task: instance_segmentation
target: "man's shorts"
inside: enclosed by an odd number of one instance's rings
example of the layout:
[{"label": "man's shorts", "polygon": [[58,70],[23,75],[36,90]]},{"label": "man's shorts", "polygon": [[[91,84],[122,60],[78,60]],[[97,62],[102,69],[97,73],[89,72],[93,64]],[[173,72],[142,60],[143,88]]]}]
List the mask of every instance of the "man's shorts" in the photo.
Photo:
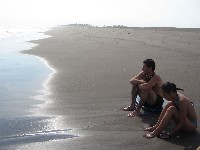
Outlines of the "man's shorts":
[{"label": "man's shorts", "polygon": [[149,105],[146,100],[145,104],[143,106],[148,109],[148,108],[151,109],[155,109],[162,110],[162,106],[164,102],[163,98],[158,94],[156,94],[157,99],[156,97],[156,103],[153,105]]}]

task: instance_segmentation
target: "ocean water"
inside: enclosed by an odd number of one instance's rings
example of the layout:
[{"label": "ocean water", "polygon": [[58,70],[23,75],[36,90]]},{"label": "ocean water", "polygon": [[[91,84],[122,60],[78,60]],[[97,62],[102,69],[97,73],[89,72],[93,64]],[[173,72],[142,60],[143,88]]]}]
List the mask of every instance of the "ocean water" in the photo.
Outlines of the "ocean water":
[{"label": "ocean water", "polygon": [[19,52],[23,50],[27,50],[37,45],[25,41],[27,41],[45,38],[49,37],[40,32],[47,30],[42,28],[4,27],[0,26],[0,149],[18,149],[19,146],[26,145],[30,143],[44,142],[49,141],[77,137],[68,133],[70,129],[64,129],[56,125],[62,120],[62,116],[49,116],[38,113],[39,109],[43,109],[39,107],[48,100],[44,98],[46,94],[50,93],[48,87],[48,83],[56,72],[53,68],[51,68],[45,60],[36,56],[26,55]]},{"label": "ocean water", "polygon": [[1,118],[5,118],[19,116],[23,115],[28,113],[28,112],[34,104],[39,103],[39,101],[35,101],[31,100],[34,95],[38,95],[42,94],[42,89],[44,88],[42,84],[52,71],[42,63],[41,59],[37,58],[33,56],[21,54],[20,51],[29,49],[36,45],[25,41],[28,41],[34,39],[39,39],[48,37],[40,33],[37,33],[37,29],[32,29],[28,30],[28,28],[22,29],[24,28],[18,28],[14,29],[13,27],[9,29],[8,27],[6,28],[0,27],[1,31],[0,36],[1,34],[0,45],[0,89],[1,93],[0,94],[1,99],[0,100],[1,104],[0,115]]}]

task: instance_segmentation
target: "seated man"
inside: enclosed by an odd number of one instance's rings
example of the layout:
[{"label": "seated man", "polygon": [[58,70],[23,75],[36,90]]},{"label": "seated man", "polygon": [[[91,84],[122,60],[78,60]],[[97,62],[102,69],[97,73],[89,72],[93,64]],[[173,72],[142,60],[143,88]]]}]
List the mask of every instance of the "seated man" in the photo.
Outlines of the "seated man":
[{"label": "seated man", "polygon": [[[177,86],[173,83],[167,82],[162,85],[162,90],[164,98],[166,98],[169,102],[165,107],[161,113],[157,123],[152,127],[144,129],[151,132],[144,135],[144,137],[149,138],[159,137],[163,139],[169,138],[170,136],[175,134],[177,131],[181,130],[189,132],[195,131],[197,127],[197,116],[194,108],[192,103],[191,103],[187,97],[182,94],[177,92],[177,90],[183,90],[175,87]],[[171,121],[175,121],[176,125],[172,130],[170,133],[164,132],[162,132],[163,130]]]},{"label": "seated man", "polygon": [[[161,88],[162,83],[163,83],[159,75],[158,75],[154,72],[155,68],[155,64],[154,60],[150,59],[147,59],[143,61],[143,67],[141,72],[136,76],[131,79],[130,82],[132,85],[132,93],[131,91],[132,96],[132,100],[131,105],[125,108],[124,107],[124,111],[134,111],[130,113],[129,112],[128,116],[132,117],[140,115],[140,111],[142,107],[142,106],[147,105],[153,108],[158,106],[162,108],[162,105],[164,101],[162,97]],[[140,96],[140,100],[138,105],[136,107],[136,98],[138,94]]]}]

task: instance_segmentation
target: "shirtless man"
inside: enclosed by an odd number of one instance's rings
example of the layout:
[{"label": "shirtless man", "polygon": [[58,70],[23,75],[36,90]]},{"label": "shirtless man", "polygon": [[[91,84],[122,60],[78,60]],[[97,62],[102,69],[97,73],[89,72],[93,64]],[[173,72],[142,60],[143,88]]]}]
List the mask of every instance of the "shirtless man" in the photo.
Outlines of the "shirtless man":
[{"label": "shirtless man", "polygon": [[[187,97],[176,91],[179,90],[183,90],[175,87],[177,86],[173,83],[167,82],[162,85],[162,91],[164,98],[166,98],[169,102],[165,107],[161,113],[157,123],[152,127],[144,129],[147,131],[150,131],[150,133],[145,134],[144,137],[149,138],[153,138],[158,136],[163,139],[166,139],[173,135],[178,131],[181,130],[189,132],[195,131],[197,127],[197,116],[194,108],[192,104]],[[175,128],[173,128],[171,132],[167,133],[161,131],[173,120],[176,124]]]},{"label": "shirtless man", "polygon": [[[124,107],[124,111],[134,111],[128,114],[129,117],[134,117],[140,115],[140,111],[143,105],[146,106],[154,108],[158,106],[162,107],[163,102],[164,102],[162,97],[161,86],[163,82],[162,81],[159,75],[158,75],[154,72],[155,68],[155,64],[154,60],[150,59],[147,59],[143,61],[143,67],[141,72],[130,80],[130,82],[132,85],[132,93],[131,91],[132,96],[132,100],[131,105],[125,108]],[[136,104],[135,106],[137,94],[138,95],[140,96],[140,101],[138,105],[136,107]]]}]

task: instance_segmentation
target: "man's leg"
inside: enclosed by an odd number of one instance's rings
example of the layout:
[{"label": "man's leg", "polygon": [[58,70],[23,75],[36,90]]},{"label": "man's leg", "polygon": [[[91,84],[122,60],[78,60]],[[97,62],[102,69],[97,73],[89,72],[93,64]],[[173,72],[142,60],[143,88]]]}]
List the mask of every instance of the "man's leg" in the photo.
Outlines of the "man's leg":
[{"label": "man's leg", "polygon": [[140,115],[140,111],[142,107],[145,103],[147,100],[149,95],[149,91],[146,91],[142,90],[140,95],[140,99],[139,103],[133,112],[129,113],[128,116],[129,117],[134,117]]},{"label": "man's leg", "polygon": [[135,103],[137,95],[138,93],[139,95],[139,92],[138,85],[132,85],[132,89],[131,94],[132,98],[131,96],[131,105],[125,108],[124,107],[124,111],[134,111],[135,109]]},{"label": "man's leg", "polygon": [[148,97],[147,97],[145,102],[146,102],[151,106],[152,106],[156,103],[157,97],[157,96],[153,90],[150,90],[148,93]]},{"label": "man's leg", "polygon": [[140,100],[138,105],[137,106],[136,110],[139,111],[140,111],[142,107],[147,101],[149,97],[149,91],[145,91],[143,89],[140,96]]}]

